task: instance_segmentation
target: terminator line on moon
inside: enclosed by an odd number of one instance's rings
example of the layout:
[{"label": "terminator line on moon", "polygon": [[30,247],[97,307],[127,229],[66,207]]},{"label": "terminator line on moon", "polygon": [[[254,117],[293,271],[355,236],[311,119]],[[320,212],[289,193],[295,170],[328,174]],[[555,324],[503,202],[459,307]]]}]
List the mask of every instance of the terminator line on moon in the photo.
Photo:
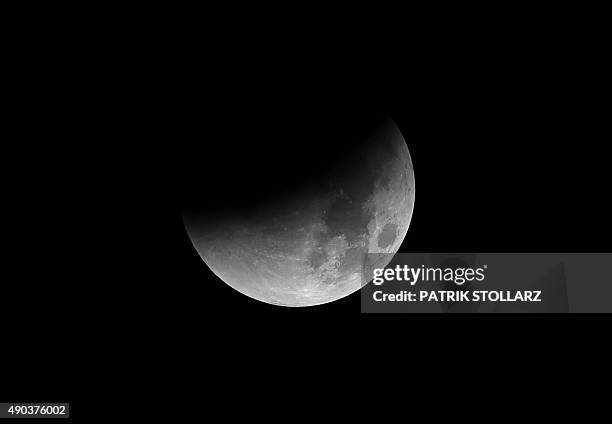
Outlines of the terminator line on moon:
[{"label": "terminator line on moon", "polygon": [[288,200],[276,205],[273,213],[266,211],[219,225],[202,226],[194,219],[184,216],[185,227],[194,246],[203,260],[220,279],[243,294],[267,303],[292,307],[318,305],[345,297],[369,282],[363,271],[365,261],[373,254],[384,254],[383,263],[377,263],[379,267],[386,266],[401,245],[410,224],[415,196],[413,166],[406,142],[398,128],[390,119],[386,119],[379,129],[356,151],[348,152],[345,158],[333,167],[325,184],[310,185],[306,183]]}]

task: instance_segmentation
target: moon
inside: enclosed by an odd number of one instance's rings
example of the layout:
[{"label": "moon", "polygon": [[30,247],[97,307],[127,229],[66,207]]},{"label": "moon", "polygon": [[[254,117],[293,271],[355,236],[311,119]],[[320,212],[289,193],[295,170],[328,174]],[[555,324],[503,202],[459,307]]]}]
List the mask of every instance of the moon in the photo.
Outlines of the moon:
[{"label": "moon", "polygon": [[[291,173],[290,189],[267,190],[261,195],[250,193],[248,213],[233,213],[233,204],[227,206],[223,213],[213,214],[194,210],[183,213],[183,218],[187,234],[203,261],[223,282],[245,295],[266,303],[291,307],[299,307],[323,304],[348,296],[370,281],[363,270],[373,254],[382,254],[384,267],[399,249],[407,233],[413,212],[415,189],[413,165],[407,144],[398,127],[391,119],[384,117],[361,132],[359,122],[351,131],[344,120],[335,124],[334,140],[344,137],[351,138],[332,154],[326,154],[323,145],[306,169],[302,166],[292,172],[287,165],[278,171],[277,179]],[[271,186],[264,181],[252,187]],[[315,160],[317,155],[326,160]],[[315,131],[308,136],[317,137]]]}]

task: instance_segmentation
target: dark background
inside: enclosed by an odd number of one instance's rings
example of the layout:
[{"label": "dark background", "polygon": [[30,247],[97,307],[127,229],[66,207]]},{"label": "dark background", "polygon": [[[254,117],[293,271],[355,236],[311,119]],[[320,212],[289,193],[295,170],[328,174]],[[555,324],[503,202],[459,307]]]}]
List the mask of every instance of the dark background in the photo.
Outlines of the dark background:
[{"label": "dark background", "polygon": [[[220,179],[206,182],[218,190],[223,181],[249,179],[234,164],[245,161],[244,152],[257,153],[255,137],[228,138],[226,122],[244,136],[250,133],[240,122],[256,122],[269,103],[288,104],[303,118],[324,105],[348,114],[353,109],[369,108],[392,117],[404,135],[414,163],[417,190],[413,218],[401,251],[441,252],[496,251],[587,252],[609,250],[610,226],[608,156],[604,146],[609,137],[604,117],[603,57],[596,45],[546,31],[541,37],[518,37],[512,30],[491,39],[488,31],[460,37],[432,29],[413,30],[414,17],[394,45],[348,34],[336,43],[288,40],[271,33],[274,43],[248,36],[232,41],[227,34],[191,38],[200,26],[181,25],[172,39],[139,34],[152,48],[122,38],[114,49],[106,47],[108,36],[76,46],[74,33],[68,32],[62,44],[43,36],[24,41],[33,48],[15,48],[25,59],[14,62],[16,77],[10,81],[20,93],[12,107],[17,127],[5,159],[7,246],[12,254],[7,258],[2,303],[4,371],[2,381],[9,400],[72,400],[74,413],[94,415],[96,400],[123,396],[155,398],[199,396],[186,381],[202,385],[215,369],[224,372],[226,385],[216,382],[213,389],[232,398],[241,383],[265,381],[280,371],[287,380],[304,378],[319,381],[338,373],[341,380],[351,374],[376,373],[381,356],[417,357],[430,365],[457,369],[479,353],[479,359],[494,361],[501,353],[536,359],[537,371],[552,365],[550,359],[570,346],[596,345],[604,339],[600,317],[568,316],[379,316],[360,314],[359,292],[330,304],[307,308],[285,308],[262,303],[240,294],[214,276],[192,247],[180,219],[185,191],[195,187],[192,164],[196,163]],[[550,346],[545,355],[536,353],[542,345]],[[446,375],[440,385],[456,383]],[[309,149],[302,140],[294,149]]]}]

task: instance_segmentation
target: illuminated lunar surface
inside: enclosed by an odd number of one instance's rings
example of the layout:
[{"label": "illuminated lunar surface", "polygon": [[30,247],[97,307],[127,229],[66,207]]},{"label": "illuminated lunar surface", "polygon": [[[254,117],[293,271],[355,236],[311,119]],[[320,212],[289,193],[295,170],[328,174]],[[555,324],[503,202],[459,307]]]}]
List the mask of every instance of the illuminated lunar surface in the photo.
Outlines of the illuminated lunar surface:
[{"label": "illuminated lunar surface", "polygon": [[265,204],[246,216],[233,217],[206,224],[196,216],[184,216],[185,227],[194,246],[203,260],[220,279],[241,293],[263,302],[286,306],[310,306],[334,301],[355,292],[364,284],[363,269],[368,253],[386,254],[381,267],[389,262],[404,240],[411,220],[415,194],[412,162],[407,145],[398,128],[392,121],[386,119],[366,140],[326,169],[324,177],[315,179],[317,183],[306,180],[280,200],[266,200]]}]

